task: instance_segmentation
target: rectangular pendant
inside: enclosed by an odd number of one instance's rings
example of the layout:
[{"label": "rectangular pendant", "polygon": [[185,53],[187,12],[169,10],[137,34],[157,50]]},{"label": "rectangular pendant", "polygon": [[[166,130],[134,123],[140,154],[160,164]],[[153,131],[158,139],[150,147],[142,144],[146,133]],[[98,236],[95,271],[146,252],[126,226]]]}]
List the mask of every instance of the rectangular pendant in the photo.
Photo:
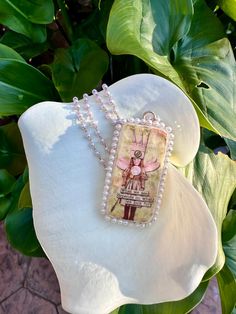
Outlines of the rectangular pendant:
[{"label": "rectangular pendant", "polygon": [[112,147],[109,158],[103,194],[102,212],[105,216],[106,220],[116,223],[127,225],[132,224],[143,227],[150,225],[157,219],[158,212],[160,208],[163,195],[168,162],[173,146],[173,135],[170,127],[166,127],[164,124],[157,121],[145,120],[136,119],[140,122],[128,122],[121,124],[116,124],[113,136]]}]

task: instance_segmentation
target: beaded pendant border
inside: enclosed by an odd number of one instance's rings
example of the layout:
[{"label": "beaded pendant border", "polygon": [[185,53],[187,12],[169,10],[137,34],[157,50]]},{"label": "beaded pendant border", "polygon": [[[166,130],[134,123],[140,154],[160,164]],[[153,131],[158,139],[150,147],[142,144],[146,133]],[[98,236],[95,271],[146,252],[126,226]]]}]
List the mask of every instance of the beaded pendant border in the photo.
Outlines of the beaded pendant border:
[{"label": "beaded pendant border", "polygon": [[102,207],[101,212],[107,221],[114,223],[144,228],[151,225],[157,220],[163,197],[166,175],[167,175],[169,159],[173,150],[174,140],[174,135],[171,127],[166,126],[153,112],[149,111],[144,113],[143,118],[120,119],[115,124],[115,129],[113,135],[111,148],[107,166],[102,201]]}]

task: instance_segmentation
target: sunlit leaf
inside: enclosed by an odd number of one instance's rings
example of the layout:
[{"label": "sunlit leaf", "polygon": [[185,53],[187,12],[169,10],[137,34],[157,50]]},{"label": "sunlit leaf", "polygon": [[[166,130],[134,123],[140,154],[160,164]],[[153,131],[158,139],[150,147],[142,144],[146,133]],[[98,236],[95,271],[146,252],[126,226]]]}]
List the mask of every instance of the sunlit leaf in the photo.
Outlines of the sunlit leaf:
[{"label": "sunlit leaf", "polygon": [[235,21],[236,21],[236,0],[218,0],[218,3],[222,10]]},{"label": "sunlit leaf", "polygon": [[220,153],[216,155],[205,147],[202,146],[195,158],[184,170],[185,175],[204,198],[214,218],[218,231],[218,256],[214,266],[207,272],[204,278],[208,279],[218,272],[223,266],[225,262],[225,258],[222,246],[221,235],[222,223],[226,215],[229,201],[236,186],[236,164],[227,156]]},{"label": "sunlit leaf", "polygon": [[[218,20],[207,6],[203,0],[194,0],[194,15],[192,8],[192,1],[188,0],[181,1],[151,0],[115,0],[110,15],[107,31],[107,45],[112,54],[132,54],[142,59],[159,74],[170,79],[182,89],[197,105],[201,125],[217,131],[222,135],[231,139],[236,139],[235,118],[235,101],[234,97],[235,75],[235,62],[230,42],[224,36],[223,28]],[[206,117],[202,115],[201,110]]]}]

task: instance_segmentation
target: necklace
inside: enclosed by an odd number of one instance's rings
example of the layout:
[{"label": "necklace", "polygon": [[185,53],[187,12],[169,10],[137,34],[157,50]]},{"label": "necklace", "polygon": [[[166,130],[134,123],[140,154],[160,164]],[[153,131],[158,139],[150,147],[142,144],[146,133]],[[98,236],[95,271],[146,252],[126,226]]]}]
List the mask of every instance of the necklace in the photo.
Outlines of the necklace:
[{"label": "necklace", "polygon": [[[107,221],[124,225],[133,225],[143,228],[152,225],[153,222],[157,220],[162,201],[169,160],[173,149],[174,139],[174,135],[171,127],[165,125],[163,121],[152,111],[148,111],[144,112],[142,117],[125,119],[120,117],[117,111],[116,106],[107,85],[103,83],[102,88],[102,96],[94,89],[92,93],[100,109],[104,114],[105,118],[114,126],[114,130],[112,139],[112,143],[110,147],[102,136],[97,123],[94,118],[89,103],[89,96],[84,93],[82,102],[79,102],[78,97],[73,97],[73,107],[78,119],[78,124],[82,131],[91,149],[104,168],[106,173],[101,208],[100,212],[104,215]],[[94,141],[95,137],[98,140],[103,150],[103,154],[98,148]]]}]

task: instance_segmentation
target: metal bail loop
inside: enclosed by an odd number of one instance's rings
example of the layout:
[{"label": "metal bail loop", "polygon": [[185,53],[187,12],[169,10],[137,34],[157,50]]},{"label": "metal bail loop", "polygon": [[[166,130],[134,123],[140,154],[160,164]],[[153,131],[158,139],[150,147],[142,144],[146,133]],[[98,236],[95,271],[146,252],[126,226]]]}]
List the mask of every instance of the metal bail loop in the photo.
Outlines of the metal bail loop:
[{"label": "metal bail loop", "polygon": [[157,119],[157,117],[155,113],[151,111],[147,111],[143,113],[143,119],[147,120],[156,121]]}]

